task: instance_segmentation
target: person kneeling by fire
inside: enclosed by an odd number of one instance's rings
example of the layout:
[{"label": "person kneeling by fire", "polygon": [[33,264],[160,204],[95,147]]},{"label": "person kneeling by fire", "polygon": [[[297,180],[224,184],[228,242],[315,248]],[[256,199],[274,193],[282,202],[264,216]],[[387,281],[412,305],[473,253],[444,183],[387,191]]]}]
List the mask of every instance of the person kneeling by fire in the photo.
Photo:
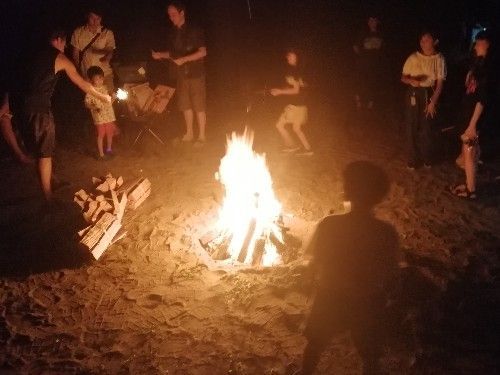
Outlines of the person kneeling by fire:
[{"label": "person kneeling by fire", "polygon": [[283,151],[289,153],[301,151],[301,147],[296,145],[295,141],[291,137],[285,127],[288,123],[292,124],[295,133],[303,147],[303,149],[298,155],[312,156],[313,152],[309,143],[301,127],[307,122],[308,110],[305,101],[304,89],[305,85],[300,67],[298,54],[295,49],[288,49],[286,53],[287,67],[287,71],[285,75],[286,87],[282,88],[274,88],[269,91],[272,96],[285,96],[288,104],[285,107],[276,125],[277,128],[286,146]]}]

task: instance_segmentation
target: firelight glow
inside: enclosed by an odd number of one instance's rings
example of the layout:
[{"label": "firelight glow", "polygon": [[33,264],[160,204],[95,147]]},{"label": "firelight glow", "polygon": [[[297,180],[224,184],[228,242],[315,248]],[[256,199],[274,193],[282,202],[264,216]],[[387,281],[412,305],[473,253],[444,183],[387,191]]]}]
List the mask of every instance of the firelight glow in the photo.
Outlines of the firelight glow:
[{"label": "firelight glow", "polygon": [[[226,154],[221,160],[220,166],[216,178],[224,187],[225,193],[217,224],[218,228],[230,241],[228,250],[232,260],[237,260],[246,241],[249,241],[244,263],[251,264],[258,240],[264,241],[264,249],[261,264],[266,267],[281,263],[281,259],[276,247],[271,240],[271,234],[279,241],[283,243],[283,238],[277,223],[282,208],[280,203],[275,197],[271,175],[266,165],[265,155],[256,154],[252,149],[254,133],[246,128],[243,134],[239,135],[234,132],[227,139]],[[248,229],[255,227],[253,233]]]},{"label": "firelight glow", "polygon": [[118,88],[116,95],[116,97],[120,100],[126,100],[128,97],[128,92],[120,88]]}]

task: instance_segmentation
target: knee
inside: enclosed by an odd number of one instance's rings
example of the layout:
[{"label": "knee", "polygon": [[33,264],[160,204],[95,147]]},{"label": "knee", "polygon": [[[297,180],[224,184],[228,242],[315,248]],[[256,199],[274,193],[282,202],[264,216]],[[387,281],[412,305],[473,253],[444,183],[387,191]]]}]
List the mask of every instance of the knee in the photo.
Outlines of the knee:
[{"label": "knee", "polygon": [[286,123],[283,121],[281,120],[277,122],[276,125],[275,125],[278,130],[284,130],[285,128]]}]

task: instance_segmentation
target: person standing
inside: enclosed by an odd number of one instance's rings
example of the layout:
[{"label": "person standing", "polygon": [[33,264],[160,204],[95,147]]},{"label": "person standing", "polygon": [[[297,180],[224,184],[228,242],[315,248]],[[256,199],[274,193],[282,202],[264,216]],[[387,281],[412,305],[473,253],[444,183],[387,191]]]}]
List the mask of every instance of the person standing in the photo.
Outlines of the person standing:
[{"label": "person standing", "polygon": [[207,53],[205,42],[204,35],[201,29],[186,21],[186,9],[183,3],[177,2],[172,2],[167,7],[167,13],[169,18],[173,25],[173,28],[169,35],[169,50],[160,52],[152,51],[152,58],[156,60],[167,59],[171,61],[176,67],[175,71],[177,76],[177,88],[176,92],[178,109],[183,112],[186,128],[186,132],[181,140],[189,142],[194,139],[193,121],[195,112],[199,130],[197,144],[202,145],[206,140],[205,129],[206,131],[206,89],[204,60]]},{"label": "person standing", "polygon": [[457,164],[464,169],[466,182],[458,185],[452,188],[452,192],[459,197],[472,200],[476,198],[476,174],[480,155],[479,138],[479,132],[484,122],[484,112],[488,102],[489,96],[489,62],[488,53],[490,46],[490,40],[488,36],[485,32],[481,32],[476,37],[474,47],[475,56],[465,80],[465,93],[461,108],[460,123],[460,128],[462,144],[461,154],[457,160]]},{"label": "person standing", "polygon": [[73,60],[75,64],[79,69],[81,74],[84,78],[88,78],[86,75],[89,68],[93,66],[98,66],[103,70],[104,74],[105,85],[110,93],[114,92],[113,72],[110,63],[116,48],[115,39],[113,31],[107,28],[102,25],[103,15],[103,11],[96,7],[91,7],[86,16],[86,24],[74,30],[71,39],[71,44],[73,48]]},{"label": "person standing", "polygon": [[78,73],[75,66],[64,54],[66,43],[66,35],[64,31],[57,30],[52,32],[49,37],[50,47],[38,55],[33,65],[26,98],[24,112],[26,122],[29,128],[30,135],[29,144],[38,162],[38,169],[41,186],[46,200],[50,201],[52,197],[51,179],[52,175],[52,159],[55,147],[55,124],[51,109],[52,95],[61,72],[65,72],[70,80],[83,91],[92,95],[105,102],[111,103],[111,97],[96,91],[90,83],[85,81]]},{"label": "person standing", "polygon": [[405,98],[406,116],[407,165],[409,169],[414,169],[422,162],[428,169],[431,165],[432,139],[431,132],[431,122],[435,117],[444,82],[447,73],[445,60],[442,54],[437,51],[438,40],[432,32],[425,31],[420,36],[420,50],[411,54],[404,63],[401,80],[407,87]]},{"label": "person standing", "polygon": [[371,110],[374,104],[380,84],[380,78],[382,74],[382,51],[384,44],[384,40],[380,30],[380,20],[374,16],[369,16],[367,23],[367,29],[360,36],[354,45],[353,48],[357,58],[357,63],[356,65],[358,73],[357,93],[355,94],[356,106],[358,110],[361,109],[363,102],[366,103],[366,107]]},{"label": "person standing", "polygon": [[[299,155],[309,156],[314,155],[311,146],[302,129],[308,118],[308,109],[305,100],[304,90],[305,86],[304,77],[299,65],[299,57],[295,49],[289,49],[286,54],[287,68],[284,81],[285,85],[283,88],[274,88],[269,91],[272,96],[281,96],[285,98],[287,103],[276,125],[277,128],[284,142],[286,147],[283,151],[291,153],[300,151]],[[302,147],[297,146],[285,127],[288,124],[292,124],[292,128],[294,132],[299,140]]]}]

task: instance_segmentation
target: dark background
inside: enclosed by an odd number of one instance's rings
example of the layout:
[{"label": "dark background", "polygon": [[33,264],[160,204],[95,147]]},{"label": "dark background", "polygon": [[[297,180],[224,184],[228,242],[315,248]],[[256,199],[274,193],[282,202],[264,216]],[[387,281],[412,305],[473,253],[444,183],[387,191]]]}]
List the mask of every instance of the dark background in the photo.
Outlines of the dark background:
[{"label": "dark background", "polygon": [[[207,57],[209,101],[229,107],[232,103],[240,101],[245,92],[271,85],[279,78],[279,70],[283,61],[283,50],[288,46],[296,46],[303,50],[312,91],[327,97],[334,106],[345,102],[344,98],[351,97],[352,68],[353,62],[352,44],[365,26],[367,15],[376,14],[381,20],[386,42],[387,68],[384,77],[388,84],[384,87],[390,97],[398,93],[401,67],[407,55],[418,47],[418,33],[425,28],[436,30],[440,37],[440,48],[447,59],[449,74],[447,84],[451,89],[444,92],[460,94],[465,63],[469,55],[471,27],[478,23],[490,29],[493,35],[498,34],[498,23],[500,12],[500,0],[414,0],[404,1],[396,0],[362,1],[332,0],[299,1],[289,0],[190,0],[185,2],[189,19],[205,29],[208,51]],[[68,38],[76,27],[84,23],[89,1],[75,0],[1,0],[0,11],[1,72],[4,77],[14,76],[19,67],[44,44],[45,31],[59,25],[68,31]],[[114,31],[117,43],[114,62],[124,64],[149,60],[150,50],[163,47],[169,22],[165,15],[165,0],[109,0],[99,2],[105,5],[104,23]]]}]

